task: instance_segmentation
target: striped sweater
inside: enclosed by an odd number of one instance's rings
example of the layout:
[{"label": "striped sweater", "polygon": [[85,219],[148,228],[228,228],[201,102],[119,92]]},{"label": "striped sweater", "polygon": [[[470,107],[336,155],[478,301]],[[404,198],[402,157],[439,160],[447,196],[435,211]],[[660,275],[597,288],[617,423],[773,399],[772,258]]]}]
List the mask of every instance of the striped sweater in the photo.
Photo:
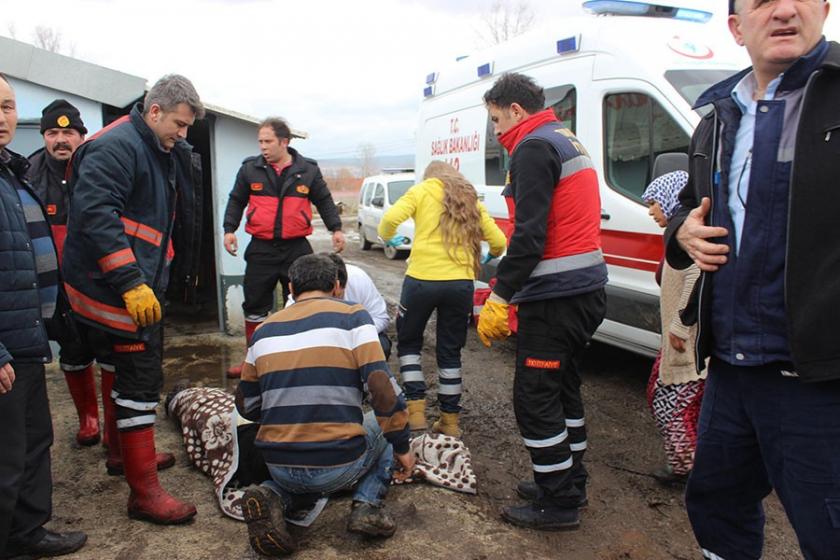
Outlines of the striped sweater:
[{"label": "striped sweater", "polygon": [[366,392],[385,437],[394,447],[396,453],[408,452],[409,434],[404,400],[401,390],[388,369],[371,317],[361,305],[327,297],[305,299],[270,316],[256,331],[249,347],[239,387],[242,398],[237,401],[239,412],[247,419],[261,422],[256,444],[261,449],[267,464],[300,467],[327,467],[343,465],[357,460],[366,450],[362,402]]}]

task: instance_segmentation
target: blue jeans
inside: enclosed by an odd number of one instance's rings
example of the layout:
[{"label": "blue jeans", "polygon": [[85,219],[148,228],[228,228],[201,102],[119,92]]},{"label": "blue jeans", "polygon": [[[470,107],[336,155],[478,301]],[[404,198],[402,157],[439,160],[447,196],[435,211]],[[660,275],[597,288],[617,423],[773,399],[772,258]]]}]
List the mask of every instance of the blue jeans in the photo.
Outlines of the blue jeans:
[{"label": "blue jeans", "polygon": [[349,464],[335,467],[317,468],[268,465],[272,480],[262,483],[282,498],[287,506],[292,503],[292,496],[305,494],[325,496],[355,486],[353,500],[378,506],[386,493],[391,479],[391,468],[393,461],[393,449],[384,436],[372,411],[364,415],[367,448],[365,453],[357,460]]}]

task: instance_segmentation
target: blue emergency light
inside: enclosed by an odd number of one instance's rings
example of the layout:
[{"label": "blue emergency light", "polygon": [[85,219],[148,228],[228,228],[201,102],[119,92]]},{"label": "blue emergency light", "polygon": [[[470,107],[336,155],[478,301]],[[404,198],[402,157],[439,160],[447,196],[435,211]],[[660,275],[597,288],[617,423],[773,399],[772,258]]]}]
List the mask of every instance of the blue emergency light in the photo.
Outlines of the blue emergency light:
[{"label": "blue emergency light", "polygon": [[713,13],[707,11],[669,6],[629,0],[588,0],[583,2],[583,7],[599,15],[612,15],[658,17],[686,20],[701,23],[706,23],[712,18]]},{"label": "blue emergency light", "polygon": [[423,91],[424,98],[425,97],[429,97],[433,95],[434,93],[434,87],[432,85],[426,86]]},{"label": "blue emergency light", "polygon": [[558,54],[565,54],[573,52],[577,52],[579,49],[578,36],[573,36],[564,39],[558,40],[556,46]]},{"label": "blue emergency light", "polygon": [[477,67],[477,74],[479,78],[488,76],[492,74],[492,63],[486,63]]},{"label": "blue emergency light", "polygon": [[437,73],[434,72],[427,75],[425,83],[428,84],[434,84],[437,78]]}]

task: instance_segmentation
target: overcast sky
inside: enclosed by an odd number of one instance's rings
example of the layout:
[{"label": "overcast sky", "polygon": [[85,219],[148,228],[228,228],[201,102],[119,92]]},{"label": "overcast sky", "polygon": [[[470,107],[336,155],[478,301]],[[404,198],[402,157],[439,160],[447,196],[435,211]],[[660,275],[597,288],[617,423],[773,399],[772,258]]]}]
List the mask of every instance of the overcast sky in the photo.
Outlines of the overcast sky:
[{"label": "overcast sky", "polygon": [[[36,25],[44,25],[60,31],[66,45],[74,45],[76,58],[146,78],[151,83],[165,73],[178,72],[192,79],[203,99],[214,104],[259,117],[271,114],[285,116],[295,128],[306,130],[312,138],[295,143],[304,154],[318,158],[354,156],[361,142],[374,142],[378,154],[413,153],[418,108],[426,75],[444,62],[476,50],[482,15],[489,11],[492,0],[311,0],[294,2],[277,0],[142,0],[138,2],[99,0],[3,0],[0,12],[0,35],[10,36],[12,29],[17,39],[30,42]],[[527,0],[540,23],[582,12],[579,0]],[[705,6],[726,3],[722,0],[674,0],[671,4]]]}]

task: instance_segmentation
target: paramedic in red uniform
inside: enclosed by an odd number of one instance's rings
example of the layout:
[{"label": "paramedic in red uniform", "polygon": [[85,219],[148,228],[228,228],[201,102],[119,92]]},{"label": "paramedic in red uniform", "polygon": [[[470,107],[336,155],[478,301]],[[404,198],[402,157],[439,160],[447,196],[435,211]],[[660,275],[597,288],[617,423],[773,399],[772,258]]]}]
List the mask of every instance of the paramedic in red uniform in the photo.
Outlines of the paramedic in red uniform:
[{"label": "paramedic in red uniform", "polygon": [[498,266],[496,284],[480,315],[478,333],[485,345],[508,336],[508,307],[518,305],[517,351],[514,384],[514,409],[519,429],[532,458],[534,482],[522,481],[516,490],[528,502],[520,507],[503,507],[502,518],[515,525],[542,530],[575,529],[579,524],[579,508],[585,505],[587,473],[582,462],[587,443],[578,362],[585,347],[605,315],[607,270],[600,247],[600,201],[597,175],[588,153],[570,131],[562,126],[551,109],[544,109],[544,90],[528,77],[512,73],[503,75],[483,97],[498,139],[511,155],[507,184],[504,191],[514,229],[506,255]]},{"label": "paramedic in red uniform", "polygon": [[[78,109],[66,100],[58,98],[43,109],[39,128],[44,139],[44,146],[29,157],[30,167],[27,175],[36,193],[44,204],[60,261],[66,236],[69,207],[69,192],[67,174],[69,163],[76,150],[84,140],[87,131]],[[93,364],[95,353],[88,340],[79,336],[79,329],[63,329],[54,333],[60,346],[60,364],[78,414],[80,426],[75,439],[81,445],[95,445],[100,439],[98,408]],[[113,378],[113,365],[98,363],[105,379],[103,388],[112,385],[107,378]]]},{"label": "paramedic in red uniform", "polygon": [[130,488],[128,516],[161,524],[187,523],[196,513],[195,506],[170,496],[160,485],[157,470],[175,464],[172,454],[156,454],[154,436],[155,412],[163,382],[162,358],[163,340],[161,302],[168,284],[170,264],[174,256],[172,234],[176,217],[183,225],[191,223],[195,180],[192,148],[185,140],[189,127],[205,114],[204,108],[191,82],[181,75],[164,75],[128,115],[112,123],[79,147],[73,159],[71,181],[72,202],[62,264],[66,291],[80,327],[107,339],[105,359],[112,360],[116,373],[105,417],[109,438],[107,467],[110,473],[123,471]]},{"label": "paramedic in red uniform", "polygon": [[[306,238],[313,231],[311,205],[315,205],[328,230],[332,232],[333,249],[337,254],[344,249],[345,239],[338,211],[316,161],[306,158],[289,146],[291,131],[284,119],[269,117],[261,123],[258,130],[258,139],[261,155],[245,159],[239,171],[226,208],[223,225],[225,249],[233,256],[237,255],[238,244],[235,232],[239,226],[244,210],[246,215],[245,231],[253,237],[244,254],[246,263],[243,310],[245,317],[246,343],[250,341],[255,329],[272,311],[275,288],[279,280],[282,287],[285,301],[289,283],[288,269],[297,258],[314,252]],[[228,377],[240,377],[242,364],[237,364],[228,369]]]}]

